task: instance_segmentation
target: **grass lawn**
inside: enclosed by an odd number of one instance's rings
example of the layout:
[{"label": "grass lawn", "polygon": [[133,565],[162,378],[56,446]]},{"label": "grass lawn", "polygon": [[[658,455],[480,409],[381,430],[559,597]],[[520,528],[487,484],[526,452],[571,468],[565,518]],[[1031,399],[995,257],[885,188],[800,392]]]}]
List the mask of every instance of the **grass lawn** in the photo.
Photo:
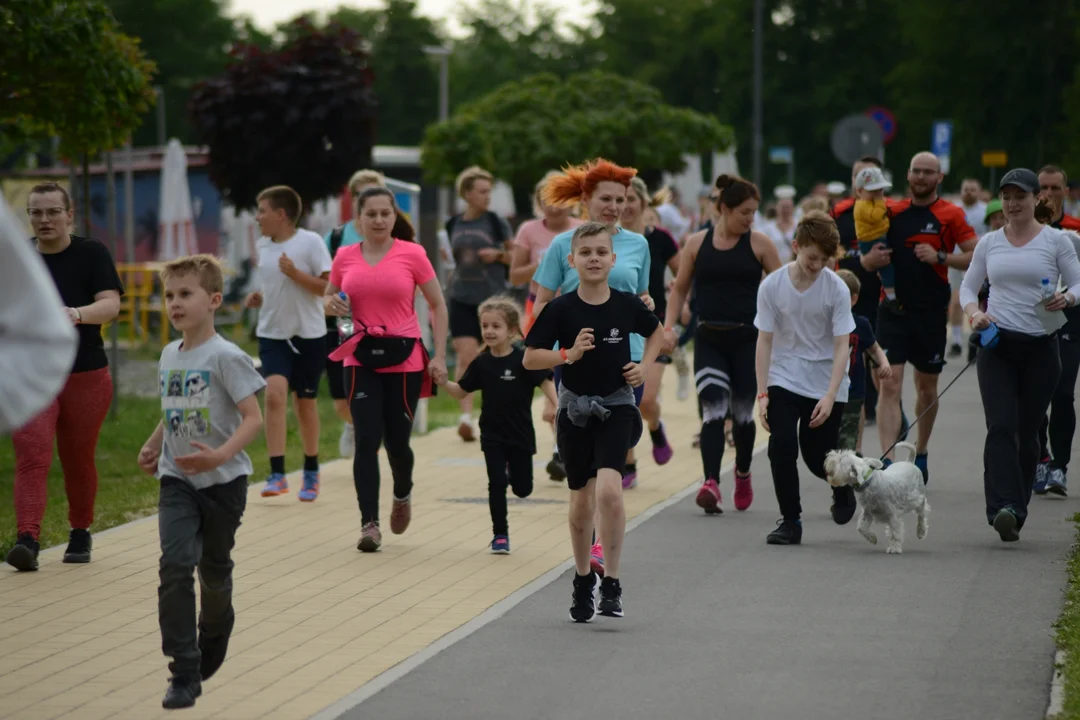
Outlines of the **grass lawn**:
[{"label": "grass lawn", "polygon": [[[1073,545],[1068,564],[1068,578],[1064,608],[1057,625],[1057,646],[1066,652],[1066,662],[1063,671],[1065,690],[1064,707],[1063,712],[1056,717],[1061,719],[1080,720],[1080,539]],[[1074,522],[1080,523],[1080,513],[1073,517]]]},{"label": "grass lawn", "polygon": [[[106,419],[97,450],[99,485],[93,530],[100,531],[156,512],[159,481],[141,472],[136,463],[138,452],[160,418],[160,401],[155,398],[123,397],[116,418]],[[59,460],[55,456],[49,476],[48,503],[42,530],[41,541],[43,547],[66,543],[68,538],[67,503]],[[13,502],[14,454],[10,437],[0,440],[0,557],[4,557],[17,537]],[[322,426],[320,458],[326,460],[338,457],[340,422],[335,415],[325,377],[318,401]],[[442,392],[429,401],[429,429],[456,424],[459,413],[457,402]],[[287,470],[301,469],[303,457],[296,419],[290,410],[288,421]],[[247,449],[254,463],[253,482],[262,482],[269,471],[264,435],[260,435]]]}]

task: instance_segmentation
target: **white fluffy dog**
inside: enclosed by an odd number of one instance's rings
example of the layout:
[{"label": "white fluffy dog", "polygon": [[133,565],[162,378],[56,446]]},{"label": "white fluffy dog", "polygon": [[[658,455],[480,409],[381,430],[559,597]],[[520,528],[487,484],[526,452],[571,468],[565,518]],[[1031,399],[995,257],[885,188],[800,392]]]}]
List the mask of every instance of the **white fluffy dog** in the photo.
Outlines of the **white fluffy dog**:
[{"label": "white fluffy dog", "polygon": [[[901,516],[908,512],[915,512],[917,516],[916,536],[921,540],[927,534],[929,509],[921,470],[910,461],[895,462],[886,469],[878,459],[860,457],[850,450],[828,452],[824,464],[828,482],[834,487],[853,486],[861,511],[857,526],[861,535],[872,544],[877,544],[877,535],[869,529],[875,521],[884,524],[888,543],[886,553],[898,554],[903,552],[904,524]],[[912,459],[917,450],[911,443],[901,442],[895,447],[908,450]]]}]

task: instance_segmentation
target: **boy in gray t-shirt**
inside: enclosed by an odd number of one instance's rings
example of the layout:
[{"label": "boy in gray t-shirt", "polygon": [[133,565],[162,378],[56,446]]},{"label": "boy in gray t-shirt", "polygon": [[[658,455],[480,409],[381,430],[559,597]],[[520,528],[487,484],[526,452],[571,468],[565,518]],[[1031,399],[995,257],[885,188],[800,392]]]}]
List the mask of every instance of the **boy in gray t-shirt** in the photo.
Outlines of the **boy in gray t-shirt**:
[{"label": "boy in gray t-shirt", "polygon": [[[267,386],[248,355],[216,333],[213,317],[222,300],[223,278],[219,263],[210,255],[199,255],[171,261],[161,272],[166,304],[172,326],[183,333],[183,339],[170,344],[162,351],[158,371],[163,417],[139,454],[139,467],[160,478],[159,527],[161,549],[159,599],[159,618],[164,654],[172,657],[170,683],[162,704],[167,709],[191,707],[201,692],[201,682],[213,675],[223,662],[235,618],[232,603],[232,561],[230,555],[246,504],[248,478],[253,466],[244,449],[258,435],[263,423],[256,394]],[[197,624],[193,574],[198,567],[202,609]]]}]

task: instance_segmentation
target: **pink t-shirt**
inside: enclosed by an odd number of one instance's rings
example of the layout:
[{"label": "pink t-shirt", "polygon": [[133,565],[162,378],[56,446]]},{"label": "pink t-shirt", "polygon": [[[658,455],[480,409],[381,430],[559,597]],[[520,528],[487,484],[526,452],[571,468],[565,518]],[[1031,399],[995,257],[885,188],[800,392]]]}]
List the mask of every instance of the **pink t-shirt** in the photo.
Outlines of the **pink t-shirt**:
[{"label": "pink t-shirt", "polygon": [[[546,225],[543,218],[532,219],[521,224],[514,239],[514,245],[528,249],[530,253],[530,264],[538,264],[556,236],[567,230],[575,228],[582,224],[582,220],[570,217],[568,228],[557,232],[550,230]],[[530,289],[534,294],[537,288],[536,282],[530,281]]]},{"label": "pink t-shirt", "polygon": [[[362,244],[343,247],[337,253],[331,269],[330,282],[348,295],[355,323],[368,327],[383,327],[387,336],[422,338],[414,303],[416,287],[437,277],[424,249],[420,244],[396,239],[391,248],[376,265],[372,266],[363,257]],[[424,370],[422,343],[418,342],[408,360],[399,365],[380,369],[377,372],[408,372]],[[346,367],[360,365],[351,352],[355,342],[346,342],[341,349],[348,353],[342,358]]]}]

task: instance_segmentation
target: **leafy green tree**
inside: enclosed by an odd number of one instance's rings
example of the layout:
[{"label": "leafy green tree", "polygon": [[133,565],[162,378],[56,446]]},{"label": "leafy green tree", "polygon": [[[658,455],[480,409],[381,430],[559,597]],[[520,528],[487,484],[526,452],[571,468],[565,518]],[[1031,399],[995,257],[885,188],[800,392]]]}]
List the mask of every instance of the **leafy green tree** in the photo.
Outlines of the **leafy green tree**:
[{"label": "leafy green tree", "polygon": [[679,171],[683,166],[682,154],[724,149],[732,142],[732,132],[710,116],[665,104],[658,90],[613,74],[591,71],[561,79],[552,74],[535,75],[520,82],[508,83],[473,102],[461,106],[448,121],[428,128],[422,147],[422,161],[428,181],[448,184],[461,169],[474,163],[485,167],[518,190],[531,187],[546,171],[599,156],[645,171]]},{"label": "leafy green tree", "polygon": [[97,0],[13,0],[0,5],[0,103],[0,136],[28,138],[57,135],[61,138],[60,151],[71,158],[119,147],[129,137],[154,99],[150,81],[155,65],[144,56],[137,41],[120,32],[107,6]]}]

